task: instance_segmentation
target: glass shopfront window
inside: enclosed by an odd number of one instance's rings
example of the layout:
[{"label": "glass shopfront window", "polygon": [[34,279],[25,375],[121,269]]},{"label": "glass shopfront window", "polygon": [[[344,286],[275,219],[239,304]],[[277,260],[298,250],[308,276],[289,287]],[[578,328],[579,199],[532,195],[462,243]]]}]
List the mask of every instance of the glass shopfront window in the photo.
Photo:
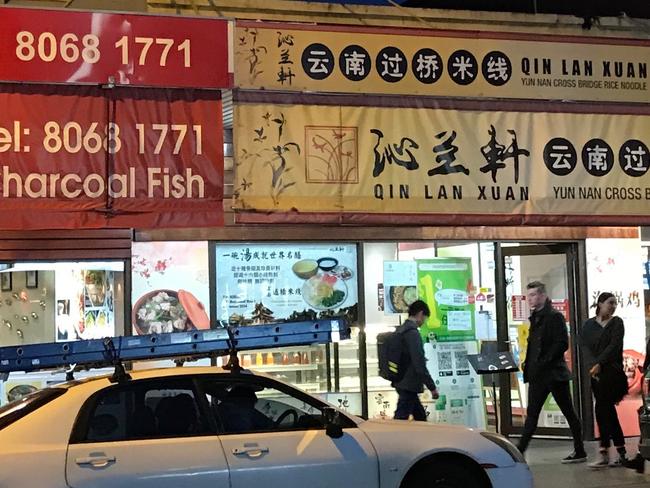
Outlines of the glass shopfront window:
[{"label": "glass shopfront window", "polygon": [[[625,359],[632,366],[641,359],[644,342],[642,269],[638,264],[641,247],[638,239],[622,239],[591,239],[568,242],[465,242],[457,241],[364,243],[364,302],[368,376],[368,416],[378,418],[393,417],[397,396],[390,384],[377,375],[376,334],[393,329],[405,320],[408,304],[419,297],[428,303],[433,315],[421,328],[429,370],[439,386],[441,397],[434,402],[426,391],[421,396],[430,421],[478,426],[494,425],[499,413],[499,431],[511,434],[519,433],[525,419],[527,403],[527,389],[520,371],[479,378],[467,364],[466,355],[482,351],[510,351],[518,365],[525,358],[529,313],[526,301],[526,284],[534,280],[545,281],[552,304],[565,315],[570,339],[566,360],[573,372],[573,389],[576,408],[580,410],[587,430],[593,426],[591,418],[591,393],[586,382],[581,381],[579,331],[583,320],[594,312],[589,308],[598,292],[609,289],[619,298],[619,313],[626,322]],[[563,435],[566,430],[565,420],[550,398],[540,421],[540,434]],[[619,406],[621,418],[636,418],[627,414],[627,405],[638,405],[638,374],[630,366],[630,395]],[[624,428],[634,436],[636,423],[631,420]],[[497,385],[496,398],[492,387],[492,378]]]},{"label": "glass shopfront window", "polygon": [[[0,265],[0,347],[38,343],[92,339],[123,335],[125,330],[125,284],[124,275],[125,263],[121,261],[59,261],[55,262],[14,262]],[[32,373],[12,373],[7,381],[0,381],[0,405],[18,399],[35,390],[65,381],[65,375],[45,371]]]},{"label": "glass shopfront window", "polygon": [[0,271],[0,346],[86,339],[94,339],[124,334],[124,261],[102,261],[84,262],[60,261],[51,263],[43,262],[24,262],[8,264]]},{"label": "glass shopfront window", "polygon": [[[346,243],[216,243],[214,247],[216,283],[214,297],[215,318],[218,323],[245,327],[289,321],[306,321],[342,315],[352,324],[356,324],[358,313],[358,286],[357,245]],[[255,351],[242,351],[239,356],[242,366],[269,373],[297,385],[306,391],[322,393],[335,403],[340,399],[333,392],[352,390],[359,396],[360,386],[358,348],[356,339],[337,344],[283,348]],[[351,400],[343,394],[339,403],[349,405]],[[224,357],[217,360],[220,366],[229,358]],[[358,329],[352,332],[357,338]]]},{"label": "glass shopfront window", "polygon": [[427,391],[421,396],[429,421],[485,427],[485,415],[481,379],[468,364],[467,355],[478,353],[478,340],[496,340],[494,273],[495,273],[494,247],[493,243],[439,242],[402,242],[398,243],[364,243],[365,307],[368,359],[368,415],[372,418],[392,418],[398,397],[390,384],[377,375],[376,338],[379,333],[391,330],[406,319],[408,306],[418,298],[428,303],[431,309],[431,318],[420,329],[424,341],[428,367],[442,394],[435,402]]},{"label": "glass shopfront window", "polygon": [[[426,391],[422,397],[430,421],[482,427],[493,425],[498,411],[501,431],[517,435],[526,416],[526,389],[520,372],[496,375],[497,399],[493,393],[491,378],[478,377],[466,356],[484,350],[509,350],[519,363],[525,351],[528,314],[524,297],[526,283],[536,278],[546,282],[555,306],[565,313],[572,343],[566,357],[574,372],[574,396],[589,429],[590,392],[581,381],[577,334],[595,293],[611,287],[620,299],[626,325],[626,354],[638,362],[643,345],[643,270],[647,271],[647,252],[639,266],[640,240],[588,240],[557,243],[523,243],[479,241],[339,242],[210,242],[206,241],[138,242],[133,244],[130,276],[131,314],[125,319],[124,261],[0,264],[0,346],[94,338],[123,334],[127,326],[133,334],[214,328],[226,325],[242,327],[345,315],[352,327],[351,339],[340,343],[239,352],[239,361],[244,367],[265,372],[324,397],[349,412],[374,418],[392,418],[397,398],[394,389],[378,375],[376,336],[404,322],[408,305],[418,298],[426,300],[433,314],[421,329],[429,369],[440,388],[441,398],[434,401]],[[58,379],[24,376],[0,385],[0,402]],[[540,422],[540,432],[556,435],[565,425],[551,402],[545,419]],[[630,279],[632,268],[639,270],[639,284]],[[218,366],[226,364],[228,356],[215,359]],[[208,364],[209,359],[188,364]]]}]

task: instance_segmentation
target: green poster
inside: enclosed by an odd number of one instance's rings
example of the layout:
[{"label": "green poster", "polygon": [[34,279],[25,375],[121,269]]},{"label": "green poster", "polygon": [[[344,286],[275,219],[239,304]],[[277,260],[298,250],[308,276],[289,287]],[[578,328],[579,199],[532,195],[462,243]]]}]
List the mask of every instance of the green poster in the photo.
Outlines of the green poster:
[{"label": "green poster", "polygon": [[433,333],[437,341],[463,341],[475,339],[475,323],[471,258],[435,258],[424,260],[416,260],[417,264],[418,292],[419,297],[426,302],[431,311],[431,316],[420,329],[422,336],[426,341]]}]

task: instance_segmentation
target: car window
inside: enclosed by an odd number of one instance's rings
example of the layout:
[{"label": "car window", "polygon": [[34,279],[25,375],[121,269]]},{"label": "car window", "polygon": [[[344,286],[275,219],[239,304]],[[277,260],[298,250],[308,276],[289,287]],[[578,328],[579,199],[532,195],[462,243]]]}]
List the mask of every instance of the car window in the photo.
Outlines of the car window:
[{"label": "car window", "polygon": [[3,429],[62,395],[68,390],[64,388],[45,388],[47,389],[38,390],[26,396],[0,407],[0,430]]},{"label": "car window", "polygon": [[297,397],[263,382],[218,379],[206,380],[202,383],[202,389],[223,433],[232,434],[240,433],[316,429],[324,428],[322,420],[322,405],[315,401],[310,403],[307,399]]},{"label": "car window", "polygon": [[181,380],[169,381],[157,380],[153,381],[130,382],[110,387],[94,397],[86,416],[79,419],[86,424],[79,442],[103,442],[199,435],[209,433],[209,428],[197,405],[193,386],[190,380]]}]

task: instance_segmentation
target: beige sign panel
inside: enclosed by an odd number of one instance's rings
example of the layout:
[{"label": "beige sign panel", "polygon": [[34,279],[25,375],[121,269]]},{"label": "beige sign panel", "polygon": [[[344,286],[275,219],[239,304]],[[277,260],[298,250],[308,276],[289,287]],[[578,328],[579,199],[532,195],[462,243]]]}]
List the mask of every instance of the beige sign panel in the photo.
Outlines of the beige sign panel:
[{"label": "beige sign panel", "polygon": [[453,222],[471,217],[521,216],[520,222],[551,223],[578,221],[584,223],[624,222],[618,218],[626,215],[633,223],[647,220],[650,197],[649,156],[650,116],[470,111],[436,109],[250,104],[240,104],[235,107],[236,186],[236,206],[239,210],[292,213],[384,215],[394,222],[400,215],[423,215]]},{"label": "beige sign panel", "polygon": [[649,44],[642,41],[605,41],[597,39],[571,38],[560,43],[520,35],[515,39],[504,39],[503,35],[491,33],[437,31],[429,30],[364,28],[349,26],[294,26],[253,22],[239,22],[236,28],[235,49],[235,84],[239,87],[252,89],[463,97],[492,97],[526,99],[640,102],[650,102],[648,75]]}]

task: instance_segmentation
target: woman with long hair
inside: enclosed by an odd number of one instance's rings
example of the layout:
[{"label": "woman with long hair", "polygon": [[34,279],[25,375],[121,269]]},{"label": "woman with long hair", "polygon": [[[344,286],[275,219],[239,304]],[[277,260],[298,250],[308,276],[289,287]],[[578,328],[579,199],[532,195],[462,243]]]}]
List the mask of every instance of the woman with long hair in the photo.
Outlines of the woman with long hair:
[{"label": "woman with long hair", "polygon": [[[622,319],[614,315],[617,305],[616,297],[611,293],[605,292],[600,294],[597,300],[596,315],[584,323],[581,336],[591,380],[592,391],[595,399],[595,415],[600,434],[600,457],[588,466],[594,469],[623,466],[626,461],[625,441],[615,406],[627,393],[627,379],[623,366],[623,350],[624,326]],[[610,462],[609,449],[612,441],[617,452],[617,457]]]}]

